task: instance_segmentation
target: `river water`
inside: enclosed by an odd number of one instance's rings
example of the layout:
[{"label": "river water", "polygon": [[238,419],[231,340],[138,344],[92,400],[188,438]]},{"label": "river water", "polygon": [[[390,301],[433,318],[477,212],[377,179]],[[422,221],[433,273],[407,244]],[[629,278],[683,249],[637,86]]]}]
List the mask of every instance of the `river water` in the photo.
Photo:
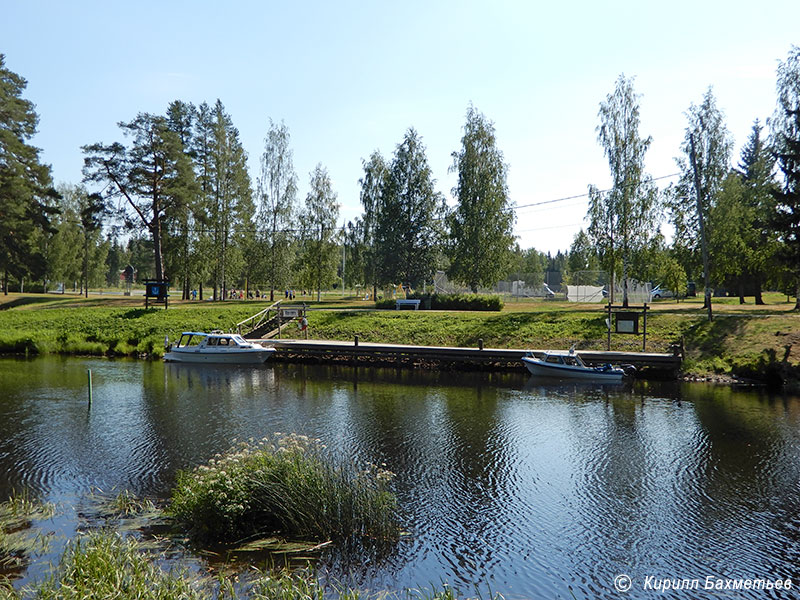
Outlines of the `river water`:
[{"label": "river water", "polygon": [[[234,439],[260,438],[277,431],[307,434],[362,463],[383,463],[396,474],[395,488],[409,535],[386,557],[346,562],[329,553],[318,565],[324,576],[374,591],[449,584],[462,594],[500,592],[507,598],[618,598],[613,582],[619,574],[632,577],[628,598],[798,597],[800,554],[800,398],[698,384],[638,382],[632,386],[540,385],[519,374],[475,374],[271,364],[257,368],[170,365],[154,362],[49,357],[32,360],[0,359],[0,498],[21,489],[69,510],[57,520],[60,535],[69,537],[78,527],[93,490],[129,490],[139,495],[166,497],[178,469],[190,468],[229,448]],[[792,580],[794,590],[719,592],[702,590],[707,578]],[[665,579],[699,579],[699,590],[661,593],[652,588]],[[87,368],[93,375],[93,406],[87,407]],[[23,581],[33,580],[44,572],[33,566]]]}]

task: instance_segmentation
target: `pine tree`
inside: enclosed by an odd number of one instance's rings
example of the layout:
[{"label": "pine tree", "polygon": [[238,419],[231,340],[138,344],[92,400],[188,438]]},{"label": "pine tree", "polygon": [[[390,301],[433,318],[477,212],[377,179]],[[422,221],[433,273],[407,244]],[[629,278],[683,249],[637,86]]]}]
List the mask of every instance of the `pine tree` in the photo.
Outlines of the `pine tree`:
[{"label": "pine tree", "polygon": [[3,291],[7,295],[9,274],[20,280],[26,274],[38,279],[46,272],[46,263],[37,236],[42,232],[54,233],[49,220],[56,212],[52,205],[58,194],[53,188],[50,167],[39,162],[39,149],[28,143],[36,132],[38,117],[31,102],[21,97],[27,85],[26,80],[6,67],[4,54],[0,54],[0,269]]},{"label": "pine tree", "polygon": [[153,243],[155,279],[166,280],[164,265],[164,217],[185,201],[194,179],[190,162],[185,153],[179,135],[170,130],[166,117],[140,112],[133,121],[118,123],[125,136],[132,139],[129,148],[118,142],[107,145],[100,143],[84,146],[84,181],[100,184],[106,189],[106,201],[117,198],[123,200],[125,208],[122,215],[127,225],[133,229],[144,226]]},{"label": "pine tree", "polygon": [[740,301],[743,302],[742,289],[745,278],[752,280],[755,286],[755,303],[763,306],[762,289],[764,273],[773,261],[776,249],[776,240],[768,217],[774,210],[774,193],[777,189],[774,172],[775,158],[771,148],[761,136],[762,127],[756,119],[748,140],[743,149],[739,166],[739,173],[744,186],[742,199],[752,215],[752,219],[749,224],[754,232],[749,241],[752,245],[750,259],[740,279]]}]

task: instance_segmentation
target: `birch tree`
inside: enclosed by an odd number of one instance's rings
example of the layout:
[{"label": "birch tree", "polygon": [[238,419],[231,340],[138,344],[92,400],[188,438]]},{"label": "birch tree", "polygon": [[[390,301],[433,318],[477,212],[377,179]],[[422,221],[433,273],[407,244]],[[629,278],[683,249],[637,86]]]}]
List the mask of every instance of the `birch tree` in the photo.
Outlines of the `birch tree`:
[{"label": "birch tree", "polygon": [[452,154],[453,160],[451,171],[458,173],[458,182],[452,192],[458,203],[447,219],[449,231],[447,253],[451,263],[447,273],[451,279],[469,286],[474,294],[478,292],[478,286],[493,286],[508,269],[511,264],[514,235],[515,212],[508,196],[507,169],[502,153],[497,147],[494,124],[470,105],[467,112],[461,149]]},{"label": "birch tree", "polygon": [[793,45],[786,60],[779,64],[777,81],[778,103],[772,122],[773,144],[775,148],[782,179],[781,189],[774,193],[775,207],[772,216],[772,222],[780,243],[779,256],[795,280],[795,288],[796,302],[794,310],[800,311],[800,47]]},{"label": "birch tree", "polygon": [[611,191],[601,194],[595,186],[590,187],[590,202],[588,214],[590,221],[588,233],[598,250],[603,268],[613,275],[618,263],[622,263],[623,305],[628,306],[628,279],[632,254],[646,245],[656,230],[657,191],[650,176],[644,173],[644,159],[651,142],[651,137],[644,138],[639,135],[640,120],[638,98],[634,91],[633,80],[620,75],[613,93],[608,95],[599,110],[600,124],[597,129],[599,142],[608,161],[612,179]]},{"label": "birch tree", "polygon": [[317,301],[321,300],[321,289],[335,283],[337,272],[338,253],[336,243],[337,234],[336,225],[339,213],[336,194],[333,189],[327,170],[319,163],[310,174],[310,189],[305,200],[305,206],[301,219],[304,232],[299,267],[300,278],[304,286],[317,291]]},{"label": "birch tree", "polygon": [[283,122],[276,124],[270,118],[268,131],[264,141],[264,150],[261,157],[261,174],[257,181],[257,234],[258,247],[264,249],[264,264],[261,270],[270,288],[270,302],[274,301],[275,288],[285,287],[289,282],[291,258],[291,235],[289,230],[294,226],[293,220],[296,215],[297,176],[293,164],[293,153],[289,146],[290,138],[288,128]]},{"label": "birch tree", "polygon": [[732,144],[722,113],[717,106],[713,91],[709,87],[700,105],[692,104],[687,112],[688,124],[686,128],[684,141],[681,147],[682,155],[675,159],[681,172],[679,181],[673,189],[668,205],[675,231],[674,248],[689,276],[695,276],[701,264],[705,290],[705,304],[711,320],[711,289],[710,285],[711,267],[708,252],[708,239],[711,233],[706,228],[711,208],[715,203],[722,188],[723,182],[730,171]]}]

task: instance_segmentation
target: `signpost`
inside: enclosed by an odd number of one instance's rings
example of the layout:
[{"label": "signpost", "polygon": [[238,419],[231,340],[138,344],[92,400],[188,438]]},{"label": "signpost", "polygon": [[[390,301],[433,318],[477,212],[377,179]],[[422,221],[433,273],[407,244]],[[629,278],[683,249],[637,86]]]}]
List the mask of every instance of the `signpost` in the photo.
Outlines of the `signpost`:
[{"label": "signpost", "polygon": [[146,308],[149,308],[151,301],[157,303],[164,303],[165,310],[168,308],[169,288],[169,282],[165,280],[144,280],[145,286],[145,292]]},{"label": "signpost", "polygon": [[[607,350],[611,351],[611,345],[612,323],[614,328],[613,333],[623,334],[642,335],[642,352],[646,351],[647,315],[649,308],[646,302],[642,307],[630,306],[614,306],[609,302],[606,308],[608,316],[606,320],[607,328]],[[641,332],[639,326],[640,316],[642,323]]]}]

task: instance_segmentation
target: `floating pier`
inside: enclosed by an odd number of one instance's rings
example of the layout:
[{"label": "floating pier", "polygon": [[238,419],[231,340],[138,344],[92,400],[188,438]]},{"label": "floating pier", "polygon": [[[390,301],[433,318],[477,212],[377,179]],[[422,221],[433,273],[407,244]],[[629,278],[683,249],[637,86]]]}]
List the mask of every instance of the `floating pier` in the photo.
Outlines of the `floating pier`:
[{"label": "floating pier", "polygon": [[[497,370],[522,371],[526,370],[521,358],[530,352],[540,358],[544,350],[506,349],[484,348],[481,340],[478,348],[427,346],[359,342],[357,337],[352,341],[300,340],[250,340],[276,348],[273,360],[314,363],[383,366],[398,366],[460,370]],[[608,364],[629,364],[636,366],[638,378],[675,378],[682,364],[680,354],[632,352],[577,351],[584,362],[590,366]]]}]

